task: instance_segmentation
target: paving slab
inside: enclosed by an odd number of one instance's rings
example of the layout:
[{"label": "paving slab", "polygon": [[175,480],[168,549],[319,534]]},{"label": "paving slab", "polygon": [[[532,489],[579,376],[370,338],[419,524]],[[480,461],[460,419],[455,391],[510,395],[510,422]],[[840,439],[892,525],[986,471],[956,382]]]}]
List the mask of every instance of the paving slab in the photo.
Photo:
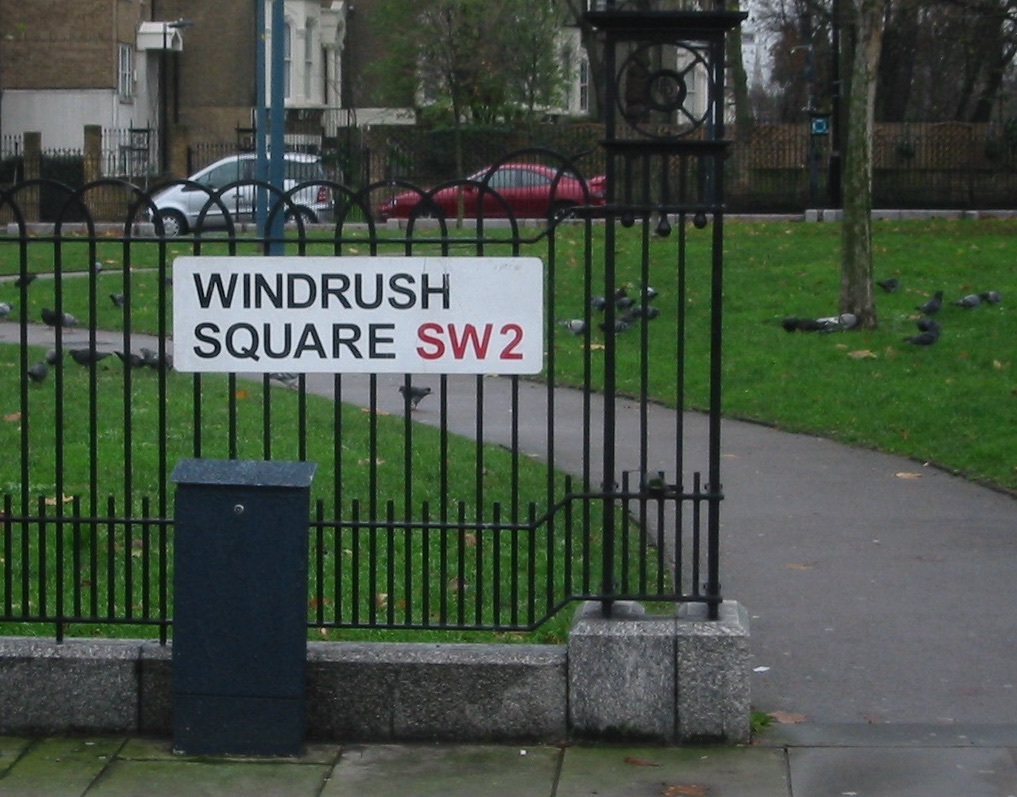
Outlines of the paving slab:
[{"label": "paving slab", "polygon": [[289,761],[261,761],[216,759],[175,761],[131,760],[118,759],[109,766],[100,779],[87,793],[88,797],[199,797],[251,797],[255,795],[285,795],[289,797],[317,797],[333,767],[323,764],[300,764]]},{"label": "paving slab", "polygon": [[32,742],[30,739],[17,737],[0,737],[0,777],[2,777],[20,757]]},{"label": "paving slab", "polygon": [[1004,748],[937,748],[920,749],[880,748],[803,748],[789,750],[791,793],[795,797],[843,797],[848,794],[869,797],[1013,797],[1017,792],[1017,769],[1011,750]]},{"label": "paving slab", "polygon": [[596,747],[574,746],[566,750],[555,797],[694,797],[719,797],[723,795],[744,795],[754,797],[788,797],[789,792],[784,754],[782,750],[751,747]]},{"label": "paving slab", "polygon": [[110,764],[111,760],[124,743],[124,738],[89,737],[85,738],[47,738],[39,740],[26,748],[0,780],[0,794],[4,797],[76,797],[83,794]]},{"label": "paving slab", "polygon": [[559,748],[540,746],[477,746],[385,745],[355,746],[345,748],[336,770],[322,792],[322,797],[451,797],[455,795],[482,795],[486,797],[552,797],[560,757]]}]

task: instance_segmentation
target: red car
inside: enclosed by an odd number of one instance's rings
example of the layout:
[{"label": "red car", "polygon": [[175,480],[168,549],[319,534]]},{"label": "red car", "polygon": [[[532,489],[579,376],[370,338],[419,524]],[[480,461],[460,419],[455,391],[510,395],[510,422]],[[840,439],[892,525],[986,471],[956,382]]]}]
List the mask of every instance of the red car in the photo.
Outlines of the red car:
[{"label": "red car", "polygon": [[484,217],[549,218],[568,214],[581,205],[601,206],[605,205],[605,176],[597,176],[585,181],[574,173],[534,163],[506,163],[492,172],[490,167],[473,174],[466,181],[437,190],[429,198],[422,192],[403,192],[380,203],[377,209],[378,220],[437,217],[457,218],[459,197],[461,193],[465,217],[476,218],[480,209]]}]

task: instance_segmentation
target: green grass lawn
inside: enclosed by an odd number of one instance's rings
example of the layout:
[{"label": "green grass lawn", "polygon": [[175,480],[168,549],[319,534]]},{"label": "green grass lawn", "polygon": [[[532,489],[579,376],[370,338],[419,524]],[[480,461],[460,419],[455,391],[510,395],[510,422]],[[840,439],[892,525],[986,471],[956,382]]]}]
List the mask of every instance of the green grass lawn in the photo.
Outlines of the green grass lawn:
[{"label": "green grass lawn", "polygon": [[[1014,418],[1017,411],[1017,269],[1017,222],[1010,220],[946,221],[876,222],[874,235],[876,279],[897,276],[902,287],[892,295],[876,288],[878,330],[828,333],[786,333],[780,323],[785,316],[820,317],[838,314],[840,224],[729,222],[726,226],[724,312],[723,407],[724,414],[912,457],[1008,490],[1017,490],[1017,448],[1014,444]],[[689,230],[689,325],[686,406],[706,408],[706,231]],[[990,289],[1003,293],[1003,303],[968,310],[947,304],[936,317],[944,330],[938,343],[925,349],[903,341],[916,333],[917,306],[941,289],[947,301]],[[649,344],[649,391],[657,400],[675,404],[675,338],[656,327]],[[674,297],[673,241],[655,238],[649,279],[662,295],[655,301],[664,309]],[[636,394],[639,388],[639,339],[619,336],[619,388]],[[557,333],[558,362],[572,380],[580,379],[582,341],[562,330]],[[581,281],[561,279],[555,295],[561,314],[582,309]],[[636,287],[642,281],[634,254],[621,259],[621,278]],[[625,255],[635,250],[627,237],[621,243]]]},{"label": "green grass lawn", "polygon": [[[819,317],[838,313],[840,224],[730,222],[726,225],[723,407],[726,414],[914,457],[1007,489],[1017,489],[1017,459],[1008,434],[1017,404],[1017,377],[1013,371],[1017,342],[1017,274],[1017,220],[880,221],[874,224],[876,278],[899,277],[902,288],[892,295],[877,290],[878,330],[830,334],[786,334],[779,324],[784,316]],[[706,247],[710,231],[689,228],[688,301],[689,327],[685,401],[690,408],[706,407],[705,325],[708,308]],[[87,313],[92,285],[98,325],[115,330],[123,325],[124,313],[113,306],[107,294],[124,290],[123,277],[115,268],[126,259],[121,245],[100,240],[95,254],[109,269],[97,280],[63,280],[62,306],[80,316]],[[560,231],[554,252],[557,279],[553,289],[555,318],[581,315],[585,304],[584,243],[580,226]],[[131,326],[147,332],[158,328],[157,296],[170,294],[150,268],[157,260],[157,244],[145,240],[130,245]],[[921,349],[902,340],[915,333],[916,306],[940,289],[948,300],[990,289],[1003,292],[1003,303],[969,310],[947,305],[937,317],[944,331],[937,345]],[[650,338],[648,390],[655,399],[674,405],[676,344],[662,316]],[[673,317],[676,294],[674,236],[651,239],[650,281],[662,293],[656,302]],[[584,341],[556,327],[555,348],[560,381],[583,381]],[[618,229],[620,279],[635,286],[641,282],[639,229]],[[619,337],[619,388],[632,394],[640,391],[638,338]],[[40,280],[29,289],[29,316],[37,319],[40,308],[55,301],[52,281]],[[52,271],[52,250],[29,246],[30,270]],[[595,228],[592,278],[595,291],[602,259],[602,228]],[[16,247],[0,248],[0,274],[17,272]],[[83,246],[80,256],[64,253],[64,268],[87,269],[89,251]],[[368,242],[352,241],[341,248],[347,255],[373,252]],[[19,303],[17,287],[0,283],[0,301]],[[173,241],[166,246],[169,257],[192,253],[189,244]],[[594,379],[599,379],[600,357],[596,332],[590,360]],[[548,258],[546,242],[539,240],[521,252]],[[203,252],[222,254],[230,247],[219,240],[203,244]],[[327,253],[335,247],[317,242],[307,246],[308,253]],[[437,250],[417,245],[416,253]]]},{"label": "green grass lawn", "polygon": [[[130,385],[120,361],[110,356],[93,371],[69,363],[52,372],[43,383],[29,386],[28,412],[22,412],[17,386],[21,352],[13,345],[0,345],[0,418],[0,451],[17,451],[28,434],[28,510],[51,518],[45,523],[3,524],[4,509],[0,505],[0,590],[12,616],[45,616],[57,610],[81,617],[100,616],[106,607],[127,620],[156,617],[172,600],[172,564],[159,556],[173,540],[161,526],[117,517],[163,517],[173,497],[165,480],[176,462],[196,452],[207,458],[304,459],[318,464],[312,490],[311,520],[344,519],[342,530],[326,525],[312,528],[309,619],[319,625],[311,634],[317,639],[486,640],[561,641],[566,635],[572,612],[560,612],[533,632],[363,631],[330,627],[375,618],[381,625],[430,625],[525,626],[555,609],[552,602],[577,589],[595,590],[600,582],[600,556],[582,557],[581,530],[597,545],[600,533],[596,513],[572,530],[559,517],[532,532],[494,529],[491,512],[521,524],[544,513],[569,488],[564,475],[501,447],[450,436],[399,415],[369,412],[313,395],[304,397],[276,383],[205,375],[198,397],[190,375],[141,369],[131,371]],[[21,466],[16,455],[0,462],[0,495],[13,494],[12,514],[22,511]],[[71,635],[151,635],[131,622],[111,630],[87,622],[71,628]],[[52,633],[52,624],[0,623],[0,633]],[[656,578],[654,561],[642,572],[634,560],[629,579]],[[54,522],[60,516],[109,518],[96,523]],[[29,347],[30,363],[43,359],[43,347]],[[352,522],[382,520],[377,528]]]}]

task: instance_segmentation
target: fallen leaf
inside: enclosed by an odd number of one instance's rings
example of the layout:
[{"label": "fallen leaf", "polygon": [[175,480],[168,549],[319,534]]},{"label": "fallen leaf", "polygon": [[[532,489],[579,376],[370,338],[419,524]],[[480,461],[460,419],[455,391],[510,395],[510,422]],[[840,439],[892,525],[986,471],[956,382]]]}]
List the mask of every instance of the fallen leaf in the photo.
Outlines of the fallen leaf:
[{"label": "fallen leaf", "polygon": [[709,792],[709,787],[695,784],[673,784],[665,787],[661,793],[661,797],[705,797]]},{"label": "fallen leaf", "polygon": [[624,763],[635,766],[648,767],[656,767],[661,765],[654,762],[629,756],[624,759]]},{"label": "fallen leaf", "polygon": [[388,601],[388,593],[378,593],[375,598],[376,605],[378,608],[382,608],[386,606]]},{"label": "fallen leaf", "polygon": [[[357,461],[358,466],[365,466],[371,464],[372,460],[368,458],[364,458]],[[384,464],[386,460],[380,459],[376,459],[373,461],[375,465],[379,466]]]},{"label": "fallen leaf", "polygon": [[898,479],[911,480],[921,479],[924,475],[920,473],[910,472],[897,472],[895,475]]},{"label": "fallen leaf", "polygon": [[1004,365],[1001,360],[995,359],[993,361],[993,367],[998,370],[1002,370],[1004,367]]},{"label": "fallen leaf", "polygon": [[776,722],[780,724],[801,724],[807,720],[806,714],[796,712],[778,711],[769,712],[769,716]]},{"label": "fallen leaf", "polygon": [[602,344],[590,344],[589,350],[594,351],[604,350],[606,345]]},{"label": "fallen leaf", "polygon": [[14,412],[16,413],[11,413],[4,416],[4,421],[9,422],[19,422],[22,416],[20,412]]},{"label": "fallen leaf", "polygon": [[868,359],[877,359],[877,355],[870,350],[856,350],[848,352],[848,356],[855,360]]},{"label": "fallen leaf", "polygon": [[812,569],[812,565],[807,564],[803,563],[789,563],[785,565],[786,569],[798,571],[808,571]]},{"label": "fallen leaf", "polygon": [[64,503],[64,504],[72,502],[74,500],[73,496],[63,495],[61,499],[58,500],[56,497],[49,497],[45,499],[45,504],[49,506],[55,506],[59,503]]},{"label": "fallen leaf", "polygon": [[[392,413],[380,410],[375,410],[374,414],[378,416],[387,416]],[[362,407],[361,412],[368,414],[372,413],[371,407]]]},{"label": "fallen leaf", "polygon": [[234,395],[236,399],[240,400],[244,400],[249,398],[249,392],[245,389],[237,389]]}]

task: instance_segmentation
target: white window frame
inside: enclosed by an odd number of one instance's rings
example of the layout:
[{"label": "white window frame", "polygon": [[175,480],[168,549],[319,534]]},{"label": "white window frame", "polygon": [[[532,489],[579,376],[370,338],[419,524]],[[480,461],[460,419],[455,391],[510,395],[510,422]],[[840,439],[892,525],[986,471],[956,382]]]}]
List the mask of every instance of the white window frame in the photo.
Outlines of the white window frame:
[{"label": "white window frame", "polygon": [[121,101],[132,101],[134,97],[134,85],[135,81],[134,70],[135,53],[133,45],[126,43],[118,43],[118,95]]}]

